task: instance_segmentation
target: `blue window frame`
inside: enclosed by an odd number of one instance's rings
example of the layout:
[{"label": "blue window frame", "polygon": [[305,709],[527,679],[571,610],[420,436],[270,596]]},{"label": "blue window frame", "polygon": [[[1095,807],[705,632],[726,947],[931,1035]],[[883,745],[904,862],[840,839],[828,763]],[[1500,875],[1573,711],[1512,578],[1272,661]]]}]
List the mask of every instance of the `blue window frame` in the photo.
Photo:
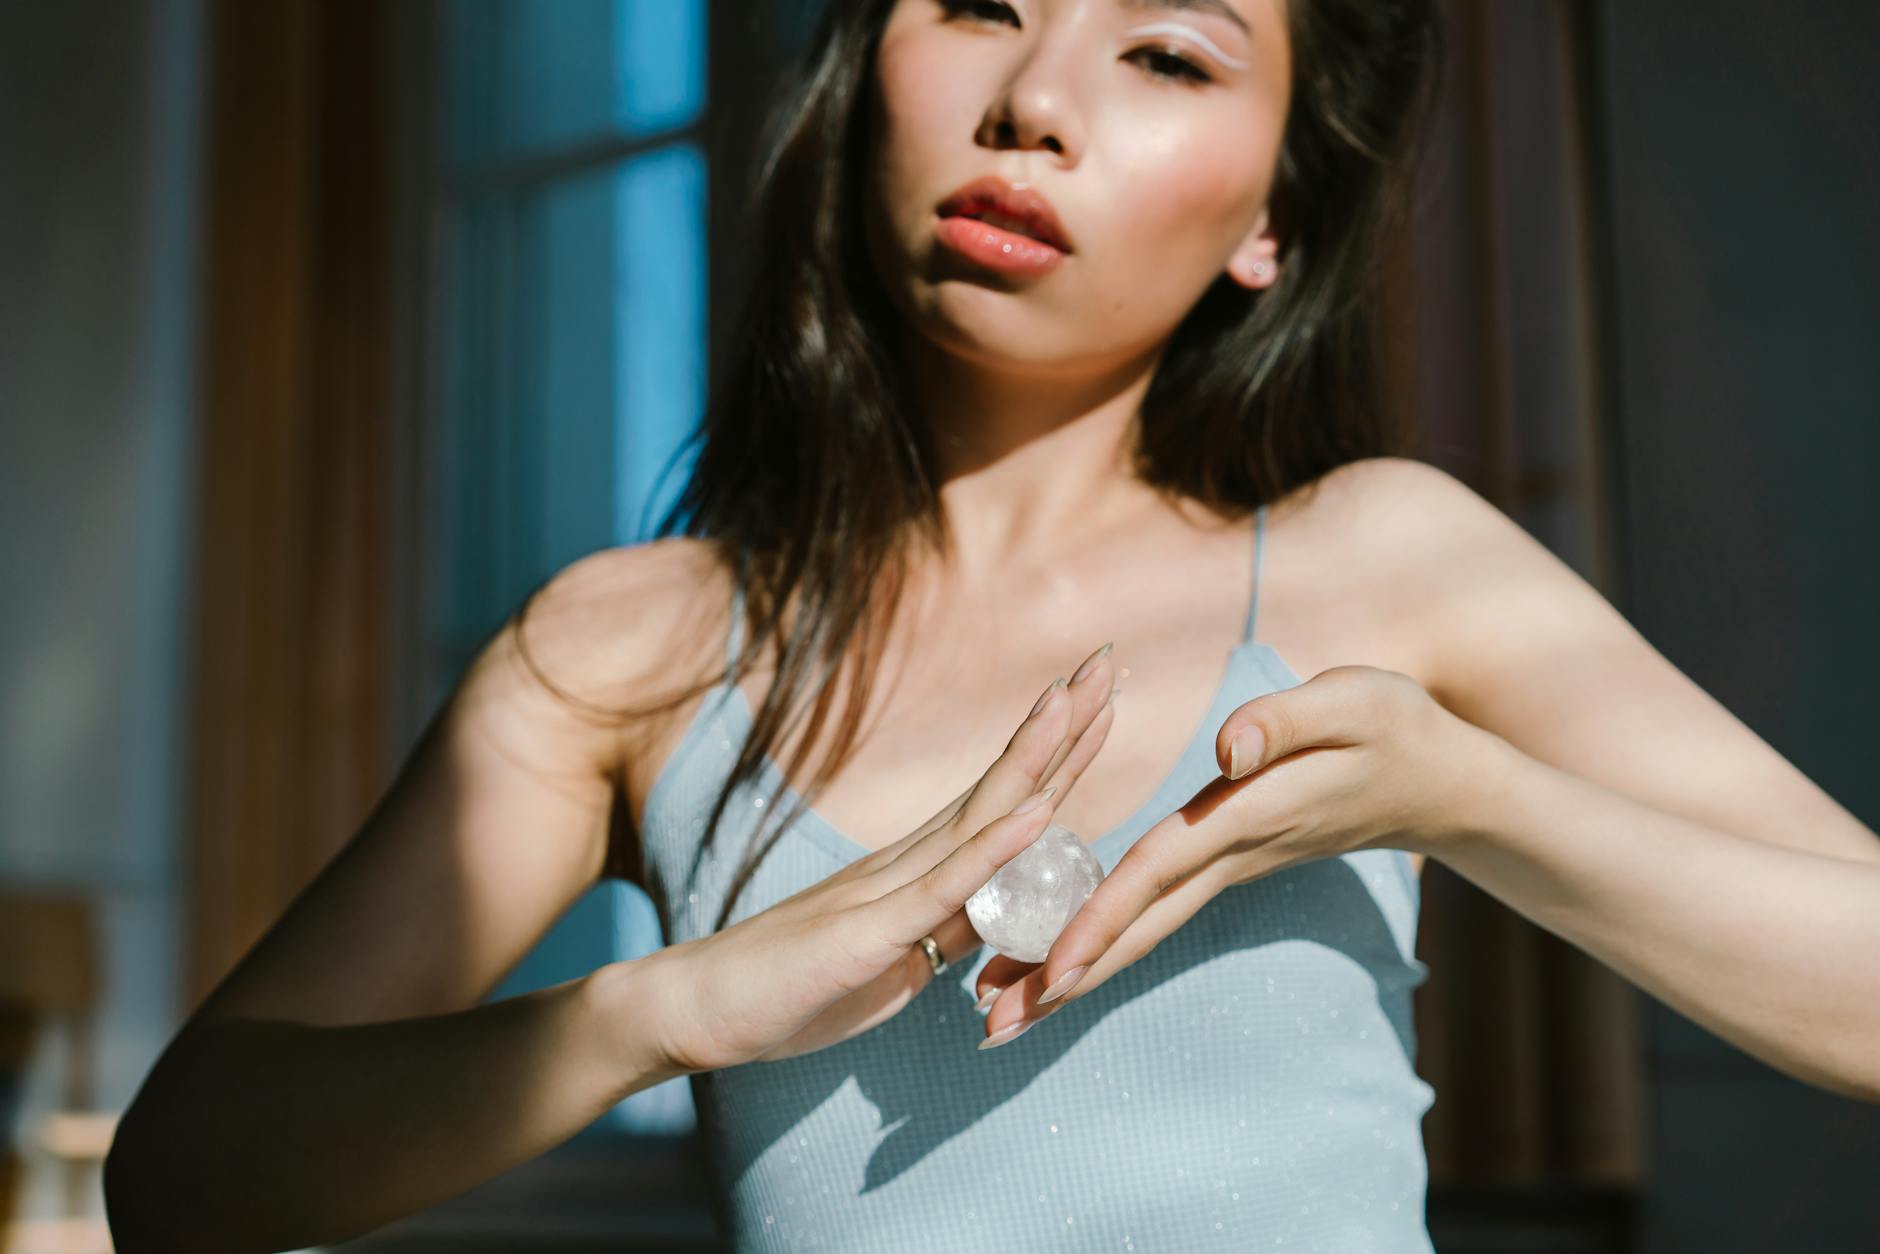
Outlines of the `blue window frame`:
[{"label": "blue window frame", "polygon": [[[428,709],[442,699],[481,645],[531,588],[572,560],[602,547],[643,542],[684,480],[681,448],[703,413],[707,371],[706,167],[701,136],[707,105],[705,0],[446,0],[441,4],[438,166],[432,201],[437,232],[432,390],[426,446],[436,528],[428,538],[425,660]],[[587,893],[491,995],[497,999],[576,977],[610,961],[640,956],[664,944],[652,903],[638,888],[611,882]],[[696,1116],[682,1078],[634,1094],[581,1135],[691,1131]]]}]

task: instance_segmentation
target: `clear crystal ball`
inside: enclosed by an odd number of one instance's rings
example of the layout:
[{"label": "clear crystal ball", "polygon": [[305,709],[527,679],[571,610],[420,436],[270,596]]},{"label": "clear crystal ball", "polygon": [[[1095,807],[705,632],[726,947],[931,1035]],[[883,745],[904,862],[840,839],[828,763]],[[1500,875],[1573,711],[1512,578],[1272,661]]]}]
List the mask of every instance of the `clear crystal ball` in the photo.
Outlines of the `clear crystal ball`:
[{"label": "clear crystal ball", "polygon": [[1103,866],[1074,831],[1053,823],[1026,849],[1004,865],[965,902],[966,915],[982,939],[1000,953],[1020,961],[1040,962],[1048,955],[1050,946],[1104,877]]}]

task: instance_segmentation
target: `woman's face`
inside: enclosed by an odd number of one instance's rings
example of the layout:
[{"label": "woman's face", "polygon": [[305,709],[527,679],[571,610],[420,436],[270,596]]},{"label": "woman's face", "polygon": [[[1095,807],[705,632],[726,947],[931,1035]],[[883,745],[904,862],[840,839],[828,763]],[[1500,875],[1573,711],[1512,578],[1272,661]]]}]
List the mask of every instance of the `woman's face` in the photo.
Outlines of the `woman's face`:
[{"label": "woman's face", "polygon": [[[957,355],[995,365],[1042,370],[1117,362],[1157,346],[1223,272],[1250,289],[1274,281],[1274,240],[1267,232],[1268,196],[1290,96],[1290,60],[1283,0],[896,0],[879,45],[866,218],[868,244],[886,289],[916,329]],[[940,241],[938,207],[957,187],[988,173],[1043,194],[1053,207],[1072,248],[1047,271],[1015,275],[975,263]]]}]

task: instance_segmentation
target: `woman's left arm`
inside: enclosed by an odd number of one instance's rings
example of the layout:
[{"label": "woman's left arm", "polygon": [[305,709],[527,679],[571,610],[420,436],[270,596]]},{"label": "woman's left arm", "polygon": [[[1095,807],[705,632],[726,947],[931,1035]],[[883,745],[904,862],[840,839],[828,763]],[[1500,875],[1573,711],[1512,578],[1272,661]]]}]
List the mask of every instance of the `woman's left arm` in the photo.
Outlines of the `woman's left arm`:
[{"label": "woman's left arm", "polygon": [[1880,862],[1801,850],[1744,836],[1644,804],[1497,741],[1483,749],[1479,822],[1458,827],[1431,855],[1536,923],[1569,940],[1663,1002],[1785,1073],[1842,1095],[1880,1103]]},{"label": "woman's left arm", "polygon": [[[1795,1077],[1846,1096],[1880,1103],[1880,839],[1650,646],[1598,593],[1505,515],[1438,469],[1393,458],[1363,464],[1374,497],[1396,503],[1389,528],[1406,584],[1401,603],[1421,605],[1422,678],[1366,666],[1335,666],[1301,685],[1247,701],[1224,722],[1216,741],[1224,774],[1130,848],[1036,968],[997,957],[981,973],[981,987],[1015,983],[988,1015],[989,1029],[1049,1013],[1139,958],[1222,889],[1309,859],[1380,846],[1424,852],[1718,1035]],[[1080,965],[1089,969],[1045,1005],[1039,995]],[[1255,745],[1234,762],[1236,738],[1251,731]]]}]

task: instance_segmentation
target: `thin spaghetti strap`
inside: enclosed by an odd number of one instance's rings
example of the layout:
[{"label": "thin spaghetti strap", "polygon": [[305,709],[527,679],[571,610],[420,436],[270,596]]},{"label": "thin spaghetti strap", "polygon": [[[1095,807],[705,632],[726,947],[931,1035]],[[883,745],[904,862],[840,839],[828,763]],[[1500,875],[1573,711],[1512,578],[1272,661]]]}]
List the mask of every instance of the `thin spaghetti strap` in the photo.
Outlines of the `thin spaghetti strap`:
[{"label": "thin spaghetti strap", "polygon": [[1264,544],[1267,507],[1264,503],[1257,507],[1255,515],[1255,537],[1251,594],[1242,637],[1243,643],[1253,642],[1257,615]]}]

